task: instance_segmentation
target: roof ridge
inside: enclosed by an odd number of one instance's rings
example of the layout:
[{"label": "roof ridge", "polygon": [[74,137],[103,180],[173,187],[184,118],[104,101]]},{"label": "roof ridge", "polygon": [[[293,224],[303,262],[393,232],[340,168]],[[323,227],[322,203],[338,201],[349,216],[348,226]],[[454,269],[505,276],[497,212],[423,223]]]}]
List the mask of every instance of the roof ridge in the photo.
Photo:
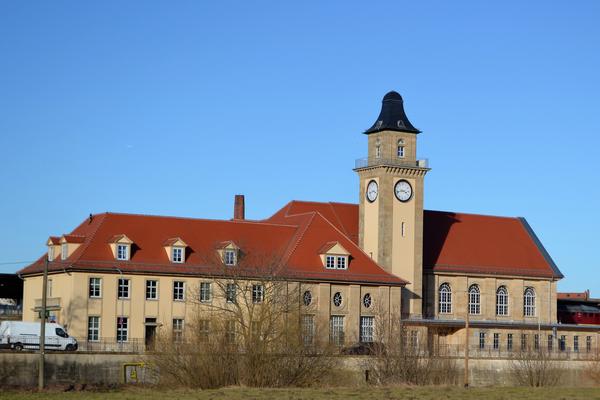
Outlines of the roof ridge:
[{"label": "roof ridge", "polygon": [[162,215],[148,214],[130,213],[110,212],[106,212],[98,215],[112,215],[121,216],[142,217],[168,219],[186,220],[195,221],[218,222],[238,224],[254,224],[259,225],[282,226],[286,226],[295,227],[295,225],[269,222],[265,222],[265,220],[249,220],[219,219],[187,217],[177,216]]},{"label": "roof ridge", "polygon": [[302,226],[298,225],[298,230],[295,234],[290,245],[286,250],[283,257],[282,264],[287,264],[287,262],[291,257],[294,253],[298,247],[300,242],[301,241],[312,222],[316,213],[315,211],[310,213],[304,213],[299,215],[309,214],[313,214],[309,218],[307,222]]},{"label": "roof ridge", "polygon": [[333,206],[333,203],[330,202],[329,205],[333,214],[337,220],[337,221],[339,224],[344,230],[344,235],[348,237],[349,236],[348,231],[342,221],[340,217]]},{"label": "roof ridge", "polygon": [[444,213],[448,213],[458,215],[462,215],[477,216],[482,217],[493,218],[506,219],[517,220],[522,217],[514,216],[505,216],[486,214],[477,213],[461,212],[453,211],[433,210],[429,210],[425,209],[423,210],[429,212]]},{"label": "roof ridge", "polygon": [[[105,222],[106,218],[106,214],[100,214],[96,215],[100,218],[101,218],[100,221],[96,227],[86,239],[84,243],[82,244],[81,249],[78,253],[78,257],[72,261],[74,262],[78,261],[82,258],[81,257],[85,252],[95,238],[95,236],[102,225]],[[94,216],[93,215],[89,223],[93,222],[93,217],[96,217]],[[80,226],[84,224],[85,220],[80,225]],[[76,249],[76,253],[78,249]]]}]

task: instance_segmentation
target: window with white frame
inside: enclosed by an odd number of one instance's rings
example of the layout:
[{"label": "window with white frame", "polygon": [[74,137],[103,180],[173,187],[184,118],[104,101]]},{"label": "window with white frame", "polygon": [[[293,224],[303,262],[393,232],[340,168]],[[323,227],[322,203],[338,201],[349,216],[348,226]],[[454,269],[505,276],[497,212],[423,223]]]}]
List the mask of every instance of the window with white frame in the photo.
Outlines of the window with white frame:
[{"label": "window with white frame", "polygon": [[185,282],[183,281],[174,281],[173,284],[173,300],[178,301],[184,301],[185,299]]},{"label": "window with white frame", "polygon": [[308,346],[314,344],[315,326],[314,319],[314,315],[304,314],[306,315],[302,315],[302,336],[304,345]]},{"label": "window with white frame", "polygon": [[89,316],[88,319],[88,331],[87,340],[90,341],[99,341],[100,337],[100,317],[98,316]]},{"label": "window with white frame", "polygon": [[117,244],[117,260],[128,260],[129,258],[129,245],[125,244]]},{"label": "window with white frame", "polygon": [[406,157],[405,156],[405,152],[404,141],[403,139],[399,139],[397,145],[397,157],[402,158]]},{"label": "window with white frame", "polygon": [[157,300],[158,298],[158,281],[154,280],[147,280],[146,283],[146,300]]},{"label": "window with white frame", "polygon": [[61,258],[62,260],[66,260],[68,257],[68,245],[67,243],[63,243],[61,246]]},{"label": "window with white frame", "polygon": [[336,265],[335,260],[335,256],[329,255],[327,255],[326,258],[326,268],[329,269],[335,269]]},{"label": "window with white frame", "polygon": [[52,279],[48,279],[47,282],[47,297],[52,297],[53,285],[53,281]]},{"label": "window with white frame", "polygon": [[501,286],[497,289],[496,296],[496,315],[501,316],[508,316],[508,300],[509,302],[508,292],[505,286]]},{"label": "window with white frame", "polygon": [[172,247],[172,262],[175,263],[183,263],[184,261],[184,248],[182,247]]},{"label": "window with white frame", "polygon": [[208,341],[209,337],[210,329],[210,320],[206,319],[202,319],[198,321],[198,329],[199,337],[201,341]]},{"label": "window with white frame", "polygon": [[524,296],[524,316],[534,316],[536,315],[535,304],[536,298],[534,289],[531,287],[529,287],[525,289]]},{"label": "window with white frame", "polygon": [[184,327],[184,320],[179,318],[177,318],[172,320],[173,329],[172,336],[173,334],[173,339],[175,343],[180,343],[183,341]]},{"label": "window with white frame", "polygon": [[90,277],[89,280],[89,297],[92,298],[100,298],[101,296],[101,278],[97,277]]},{"label": "window with white frame", "polygon": [[200,285],[200,294],[199,292],[201,302],[210,302],[211,300],[211,283],[209,282],[201,282]]},{"label": "window with white frame", "polygon": [[335,345],[340,346],[344,344],[344,316],[330,316],[330,342]]},{"label": "window with white frame", "polygon": [[48,259],[49,261],[53,261],[54,259],[54,246],[49,246],[48,249]]},{"label": "window with white frame", "polygon": [[236,251],[231,249],[226,249],[224,252],[224,264],[228,266],[235,266],[236,264]]},{"label": "window with white frame", "polygon": [[540,348],[540,335],[538,334],[534,334],[534,348],[535,350],[539,350]]},{"label": "window with white frame", "polygon": [[117,342],[126,342],[128,339],[128,317],[117,317]]},{"label": "window with white frame", "polygon": [[373,342],[374,338],[374,316],[361,316],[360,321],[360,342]]},{"label": "window with white frame", "polygon": [[338,256],[337,259],[337,269],[347,269],[347,257],[345,256]]},{"label": "window with white frame", "polygon": [[236,301],[236,284],[232,283],[228,283],[226,286],[226,302],[229,303],[235,303]]},{"label": "window with white frame", "polygon": [[448,314],[452,312],[452,294],[450,285],[448,283],[444,283],[440,285],[439,292],[439,312],[443,314]]},{"label": "window with white frame", "polygon": [[252,287],[252,299],[253,303],[262,303],[264,299],[264,286],[260,284],[253,284]]},{"label": "window with white frame", "polygon": [[481,313],[480,296],[480,290],[478,285],[474,284],[469,287],[469,314],[473,315],[477,315]]},{"label": "window with white frame", "polygon": [[118,298],[121,299],[128,299],[130,296],[130,279],[120,278],[118,280]]}]

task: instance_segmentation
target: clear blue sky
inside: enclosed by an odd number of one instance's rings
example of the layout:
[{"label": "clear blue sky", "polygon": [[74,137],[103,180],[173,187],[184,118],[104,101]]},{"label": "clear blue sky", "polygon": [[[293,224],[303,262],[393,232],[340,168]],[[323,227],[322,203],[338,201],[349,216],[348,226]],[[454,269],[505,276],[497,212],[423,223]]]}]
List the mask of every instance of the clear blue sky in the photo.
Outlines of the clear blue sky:
[{"label": "clear blue sky", "polygon": [[[361,134],[377,117],[382,96],[392,88],[403,95],[408,116],[420,130],[418,155],[429,158],[433,169],[426,178],[426,208],[431,209],[526,217],[566,276],[558,288],[571,291],[589,289],[600,297],[600,263],[598,259],[600,140],[600,1],[531,1],[473,2],[428,1],[176,2],[1,2],[0,16],[0,263],[31,260],[43,254],[46,237],[68,232],[90,213],[109,211],[230,219],[234,193],[245,193],[248,218],[265,218],[291,199],[350,202],[358,201],[358,186],[352,163],[366,154],[366,137]],[[1,272],[16,271],[22,264],[1,264]]]}]

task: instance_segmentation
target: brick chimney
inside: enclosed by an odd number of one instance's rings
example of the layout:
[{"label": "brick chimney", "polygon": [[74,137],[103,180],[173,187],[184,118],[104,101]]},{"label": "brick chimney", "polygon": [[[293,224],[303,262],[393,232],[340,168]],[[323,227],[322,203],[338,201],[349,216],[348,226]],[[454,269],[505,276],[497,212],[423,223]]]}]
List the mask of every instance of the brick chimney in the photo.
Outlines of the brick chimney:
[{"label": "brick chimney", "polygon": [[234,208],[234,220],[244,220],[245,218],[245,200],[244,195],[235,195]]}]

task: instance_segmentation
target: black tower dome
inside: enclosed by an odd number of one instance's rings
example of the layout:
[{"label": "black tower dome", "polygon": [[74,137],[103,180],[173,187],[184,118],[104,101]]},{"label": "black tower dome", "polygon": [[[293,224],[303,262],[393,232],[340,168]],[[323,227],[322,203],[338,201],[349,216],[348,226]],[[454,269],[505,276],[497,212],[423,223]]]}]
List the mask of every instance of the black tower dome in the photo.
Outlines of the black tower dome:
[{"label": "black tower dome", "polygon": [[403,100],[400,94],[394,91],[390,91],[383,97],[381,111],[378,118],[371,128],[363,133],[368,134],[386,130],[413,133],[417,134],[421,132],[412,125],[406,116],[403,105]]}]

